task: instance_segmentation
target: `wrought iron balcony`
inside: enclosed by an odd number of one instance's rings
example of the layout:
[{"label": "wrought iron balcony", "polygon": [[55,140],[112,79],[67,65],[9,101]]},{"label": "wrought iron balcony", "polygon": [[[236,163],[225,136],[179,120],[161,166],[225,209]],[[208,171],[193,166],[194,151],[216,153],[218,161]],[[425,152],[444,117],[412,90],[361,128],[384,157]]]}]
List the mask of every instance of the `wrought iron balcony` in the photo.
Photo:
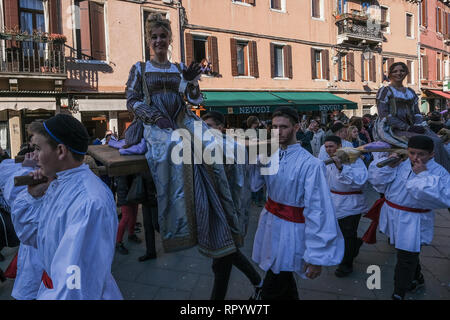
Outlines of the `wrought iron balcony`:
[{"label": "wrought iron balcony", "polygon": [[0,77],[10,76],[19,77],[48,78],[55,78],[66,79],[66,74],[64,47],[64,43],[43,42],[29,37],[20,38],[22,37],[5,38],[3,35],[0,39]]},{"label": "wrought iron balcony", "polygon": [[378,44],[383,41],[383,37],[382,28],[390,25],[386,22],[381,22],[371,18],[370,16],[359,14],[341,14],[336,16],[336,24],[338,28],[338,35],[337,40],[338,44],[347,43],[360,44],[358,43]]}]

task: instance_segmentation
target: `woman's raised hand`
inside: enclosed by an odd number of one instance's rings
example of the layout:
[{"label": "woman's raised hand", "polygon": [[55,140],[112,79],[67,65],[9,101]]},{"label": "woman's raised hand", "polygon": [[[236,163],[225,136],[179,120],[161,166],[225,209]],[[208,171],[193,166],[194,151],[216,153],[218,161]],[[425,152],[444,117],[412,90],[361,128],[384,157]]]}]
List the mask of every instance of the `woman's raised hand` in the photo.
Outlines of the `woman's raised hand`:
[{"label": "woman's raised hand", "polygon": [[201,65],[193,61],[190,65],[186,70],[183,70],[183,78],[188,81],[190,81],[194,80],[197,76],[201,74],[202,70]]}]

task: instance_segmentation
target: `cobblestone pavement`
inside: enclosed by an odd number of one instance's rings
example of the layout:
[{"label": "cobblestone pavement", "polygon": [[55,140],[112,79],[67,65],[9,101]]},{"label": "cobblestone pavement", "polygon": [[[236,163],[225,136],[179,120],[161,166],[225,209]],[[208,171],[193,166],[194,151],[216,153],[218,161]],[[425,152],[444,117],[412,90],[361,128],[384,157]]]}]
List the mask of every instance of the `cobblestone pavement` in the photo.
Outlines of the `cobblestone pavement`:
[{"label": "cobblestone pavement", "polygon": [[[165,300],[200,300],[209,299],[213,281],[213,274],[211,268],[211,260],[203,256],[194,248],[174,253],[164,253],[158,236],[157,243],[157,259],[139,263],[137,258],[145,253],[145,244],[124,243],[129,250],[129,255],[116,254],[112,268],[112,272],[125,299],[130,300],[144,299]],[[354,272],[346,278],[338,278],[334,276],[335,267],[325,267],[320,277],[314,280],[297,279],[301,300],[377,300],[390,299],[393,288],[393,278],[396,259],[396,251],[387,241],[387,237],[379,232],[376,245],[363,245],[354,265]],[[423,247],[420,257],[426,287],[414,294],[408,294],[406,299],[429,300],[443,300],[450,299],[450,214],[446,209],[436,211],[435,222],[435,235],[431,245]],[[238,269],[233,268],[226,299],[245,300],[252,295],[253,289],[246,277]],[[241,250],[247,257],[251,258],[252,244],[261,207],[252,206],[249,228],[245,245]],[[367,269],[369,265],[378,265],[381,270],[381,289],[368,290],[366,282],[369,276]],[[0,299],[4,300],[9,299],[13,284],[12,279],[0,285]],[[0,262],[0,267],[4,270],[18,248],[11,249],[7,248],[2,250],[7,260]],[[361,218],[359,233],[360,237],[371,223],[368,219]],[[369,188],[365,191],[372,204],[376,200],[377,194]],[[143,231],[137,234],[141,239],[144,235]],[[142,221],[140,211],[138,221]],[[263,272],[258,269],[262,277]]]}]

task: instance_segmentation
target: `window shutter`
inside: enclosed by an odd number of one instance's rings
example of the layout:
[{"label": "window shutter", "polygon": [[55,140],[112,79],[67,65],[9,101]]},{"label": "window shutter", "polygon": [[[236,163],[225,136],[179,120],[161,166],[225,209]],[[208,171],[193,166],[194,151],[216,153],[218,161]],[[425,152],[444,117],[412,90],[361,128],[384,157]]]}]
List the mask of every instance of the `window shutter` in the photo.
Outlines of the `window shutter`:
[{"label": "window shutter", "polygon": [[290,79],[292,79],[293,76],[292,71],[292,49],[290,45],[287,45],[283,47],[284,63],[284,77],[286,77]]},{"label": "window shutter", "polygon": [[436,59],[436,68],[437,74],[436,72],[437,77],[436,75],[436,80],[440,81],[441,79],[441,71],[440,69],[441,63],[440,59]]},{"label": "window shutter", "polygon": [[[4,0],[4,19],[5,17],[4,24],[6,29],[10,29],[19,28],[19,22],[18,1],[16,0]],[[16,47],[17,45],[16,41],[6,41],[6,44],[9,49],[11,46]]]},{"label": "window shutter", "polygon": [[370,80],[374,82],[377,82],[377,71],[376,67],[377,65],[375,55],[370,61]]},{"label": "window shutter", "polygon": [[256,0],[247,0],[246,2],[249,4],[253,5],[254,7]]},{"label": "window shutter", "polygon": [[91,33],[91,44],[92,56],[97,60],[106,60],[105,30],[104,15],[104,9],[103,5],[89,0],[90,27]]},{"label": "window shutter", "polygon": [[61,8],[60,4],[60,0],[49,0],[48,4],[49,12],[49,32],[51,33],[55,33],[59,34],[61,33],[60,22],[60,12],[61,12],[60,8]]},{"label": "window shutter", "polygon": [[249,48],[250,68],[250,75],[256,78],[260,77],[259,76],[258,60],[257,53],[257,46],[256,41],[253,41],[249,42]]},{"label": "window shutter", "polygon": [[272,0],[271,3],[271,8],[274,9],[281,10],[281,0]]},{"label": "window shutter", "polygon": [[271,78],[275,78],[275,46],[272,42],[270,45],[270,51],[271,69]]},{"label": "window shutter", "polygon": [[428,58],[427,56],[423,56],[423,78],[428,80],[428,74],[429,76],[428,67]]},{"label": "window shutter", "polygon": [[218,50],[217,37],[210,36],[209,38],[208,36],[208,48],[209,57],[208,59],[210,63],[211,61],[212,67],[212,71],[215,72],[219,73],[219,67]]},{"label": "window shutter", "polygon": [[322,53],[322,60],[323,74],[325,79],[330,80],[330,76],[329,59],[329,51],[327,50],[323,50]]},{"label": "window shutter", "polygon": [[406,35],[409,37],[413,36],[412,35],[411,29],[412,25],[411,24],[411,20],[412,20],[410,15],[408,13],[406,16]]},{"label": "window shutter", "polygon": [[364,67],[364,57],[362,53],[361,56],[361,81],[363,82],[365,81],[364,70],[365,72]]},{"label": "window shutter", "polygon": [[313,0],[311,1],[312,9],[312,16],[316,18],[320,18],[320,0]]},{"label": "window shutter", "polygon": [[355,76],[354,59],[354,54],[355,53],[351,52],[347,54],[347,62],[348,64],[347,69],[348,75],[347,79],[350,81],[355,81]]},{"label": "window shutter", "polygon": [[436,10],[436,32],[439,32],[439,7],[437,7]]},{"label": "window shutter", "polygon": [[311,71],[312,79],[317,79],[316,64],[315,58],[315,54],[316,50],[312,48],[311,49]]},{"label": "window shutter", "polygon": [[232,38],[230,40],[231,58],[231,62],[232,76],[238,76],[239,72],[238,73],[237,58],[237,50],[236,43],[237,43],[236,39]]},{"label": "window shutter", "polygon": [[411,72],[412,62],[409,60],[407,60],[407,66],[409,70],[409,72],[407,76],[407,83],[410,84],[412,83],[412,70]]},{"label": "window shutter", "polygon": [[188,33],[186,33],[185,36],[186,55],[186,65],[189,66],[192,62],[194,59],[194,44],[192,34]]},{"label": "window shutter", "polygon": [[428,23],[427,6],[427,2],[426,0],[422,0],[421,9],[422,26],[427,27]]},{"label": "window shutter", "polygon": [[389,70],[391,66],[395,61],[394,58],[388,58],[387,61],[387,75],[385,76],[389,76]]},{"label": "window shutter", "polygon": [[80,18],[80,43],[78,44],[78,48],[81,52],[81,53],[85,55],[92,56],[91,45],[91,32],[90,28],[89,5],[89,1],[84,0],[79,2]]}]

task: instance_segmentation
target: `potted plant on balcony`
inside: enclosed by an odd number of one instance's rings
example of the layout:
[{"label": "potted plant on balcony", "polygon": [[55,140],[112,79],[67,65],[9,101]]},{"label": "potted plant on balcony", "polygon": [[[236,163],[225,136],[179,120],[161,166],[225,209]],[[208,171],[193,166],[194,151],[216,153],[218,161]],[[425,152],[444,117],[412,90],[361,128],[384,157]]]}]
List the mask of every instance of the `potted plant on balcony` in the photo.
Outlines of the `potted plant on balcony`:
[{"label": "potted plant on balcony", "polygon": [[15,40],[18,41],[24,41],[30,39],[30,36],[27,31],[22,31],[24,32],[19,32],[14,35]]},{"label": "potted plant on balcony", "polygon": [[34,30],[33,33],[32,37],[33,41],[38,42],[48,42],[49,38],[47,33],[42,31]]},{"label": "potted plant on balcony", "polygon": [[9,33],[5,31],[1,31],[3,32],[0,32],[0,40],[12,40],[12,34]]},{"label": "potted plant on balcony", "polygon": [[49,35],[49,39],[55,44],[64,44],[67,40],[66,36],[61,34],[56,34],[54,33]]}]

